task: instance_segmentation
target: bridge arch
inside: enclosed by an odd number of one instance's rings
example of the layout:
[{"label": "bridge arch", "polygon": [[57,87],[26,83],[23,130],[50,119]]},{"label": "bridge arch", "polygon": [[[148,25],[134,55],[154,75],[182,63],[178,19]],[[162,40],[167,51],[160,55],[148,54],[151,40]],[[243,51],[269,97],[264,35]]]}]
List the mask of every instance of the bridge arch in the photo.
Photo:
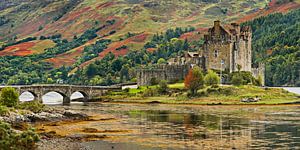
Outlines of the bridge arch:
[{"label": "bridge arch", "polygon": [[[49,91],[44,91],[42,94],[42,99],[43,103],[46,102],[51,104],[52,103],[57,104],[55,103],[60,103],[62,102],[64,104],[69,104],[70,102],[70,96],[65,93],[55,90],[47,90]],[[54,97],[54,99],[50,98],[53,97]]]},{"label": "bridge arch", "polygon": [[38,99],[38,96],[35,92],[31,91],[21,91],[19,95],[19,101],[25,101],[23,102],[28,101],[33,101]]},{"label": "bridge arch", "polygon": [[71,101],[74,100],[80,100],[84,102],[87,102],[89,100],[89,96],[87,92],[79,90],[77,91],[73,91],[70,97]]}]

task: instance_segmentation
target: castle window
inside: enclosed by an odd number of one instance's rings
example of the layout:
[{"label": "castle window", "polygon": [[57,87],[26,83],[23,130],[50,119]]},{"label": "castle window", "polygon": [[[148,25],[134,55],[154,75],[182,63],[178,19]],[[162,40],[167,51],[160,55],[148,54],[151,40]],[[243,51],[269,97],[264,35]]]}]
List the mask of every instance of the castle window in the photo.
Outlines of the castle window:
[{"label": "castle window", "polygon": [[214,53],[214,57],[218,57],[218,50],[215,50]]}]

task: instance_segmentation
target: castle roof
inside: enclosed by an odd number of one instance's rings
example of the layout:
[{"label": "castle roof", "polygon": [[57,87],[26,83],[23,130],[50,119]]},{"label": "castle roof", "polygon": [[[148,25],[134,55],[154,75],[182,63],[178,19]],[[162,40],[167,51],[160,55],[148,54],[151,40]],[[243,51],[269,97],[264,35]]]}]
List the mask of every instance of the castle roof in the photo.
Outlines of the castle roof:
[{"label": "castle roof", "polygon": [[187,52],[188,56],[192,58],[197,57],[199,57],[199,53],[197,52]]},{"label": "castle roof", "polygon": [[212,35],[215,30],[216,25],[218,27],[227,34],[230,35],[237,35],[243,32],[251,32],[251,28],[250,26],[246,26],[240,27],[240,25],[236,23],[227,24],[223,25],[220,25],[220,21],[215,21],[215,25],[212,27],[208,29],[208,33]]}]

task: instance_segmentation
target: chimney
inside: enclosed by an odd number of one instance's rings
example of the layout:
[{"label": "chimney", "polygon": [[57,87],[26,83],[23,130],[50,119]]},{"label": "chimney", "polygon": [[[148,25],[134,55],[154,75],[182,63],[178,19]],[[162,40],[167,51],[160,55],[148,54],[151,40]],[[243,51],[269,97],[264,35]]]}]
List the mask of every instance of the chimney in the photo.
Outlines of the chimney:
[{"label": "chimney", "polygon": [[240,25],[236,23],[231,23],[232,26],[238,35],[240,34]]},{"label": "chimney", "polygon": [[220,25],[220,21],[218,20],[216,21],[214,21],[214,25],[215,35],[218,36],[220,35],[220,29],[221,31]]}]

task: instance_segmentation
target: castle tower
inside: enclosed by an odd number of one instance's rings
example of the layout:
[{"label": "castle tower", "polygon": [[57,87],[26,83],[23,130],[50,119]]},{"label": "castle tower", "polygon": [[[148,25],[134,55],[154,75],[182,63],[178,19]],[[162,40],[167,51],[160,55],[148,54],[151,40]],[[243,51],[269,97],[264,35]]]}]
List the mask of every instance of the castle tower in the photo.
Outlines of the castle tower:
[{"label": "castle tower", "polygon": [[213,27],[208,30],[208,34],[204,36],[205,38],[205,42],[203,48],[205,52],[204,54],[206,58],[207,62],[206,64],[207,68],[211,69],[220,70],[227,70],[227,69],[231,72],[237,71],[239,66],[241,67],[241,71],[251,71],[252,58],[251,47],[252,35],[250,27],[245,27],[241,28],[239,24],[233,23],[227,26],[221,26],[221,21],[215,21]]}]

